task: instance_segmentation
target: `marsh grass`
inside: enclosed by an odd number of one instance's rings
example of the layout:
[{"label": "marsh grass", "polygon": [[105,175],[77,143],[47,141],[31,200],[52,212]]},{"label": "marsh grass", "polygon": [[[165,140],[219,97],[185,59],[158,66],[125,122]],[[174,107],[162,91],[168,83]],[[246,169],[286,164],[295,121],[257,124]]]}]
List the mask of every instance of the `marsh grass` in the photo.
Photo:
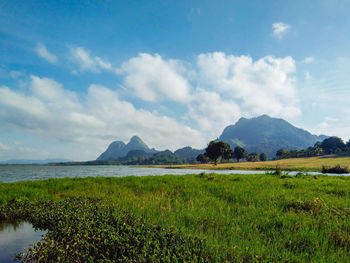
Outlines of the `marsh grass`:
[{"label": "marsh grass", "polygon": [[243,262],[350,262],[350,177],[309,176],[305,174],[297,176],[255,175],[222,175],[202,173],[198,175],[109,178],[58,179],[42,181],[0,184],[0,203],[3,208],[13,200],[18,202],[59,201],[78,198],[88,198],[97,200],[110,209],[133,215],[147,224],[173,230],[184,238],[197,238],[205,243],[207,258]]}]

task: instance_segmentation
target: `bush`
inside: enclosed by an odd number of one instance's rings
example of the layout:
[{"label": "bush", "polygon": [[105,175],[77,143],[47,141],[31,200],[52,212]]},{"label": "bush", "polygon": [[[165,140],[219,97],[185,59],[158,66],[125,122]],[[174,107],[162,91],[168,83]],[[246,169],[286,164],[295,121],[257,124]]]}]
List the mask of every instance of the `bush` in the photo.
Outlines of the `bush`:
[{"label": "bush", "polygon": [[322,173],[327,173],[342,174],[349,173],[349,169],[346,167],[340,167],[340,165],[335,165],[337,166],[331,167],[322,166]]}]

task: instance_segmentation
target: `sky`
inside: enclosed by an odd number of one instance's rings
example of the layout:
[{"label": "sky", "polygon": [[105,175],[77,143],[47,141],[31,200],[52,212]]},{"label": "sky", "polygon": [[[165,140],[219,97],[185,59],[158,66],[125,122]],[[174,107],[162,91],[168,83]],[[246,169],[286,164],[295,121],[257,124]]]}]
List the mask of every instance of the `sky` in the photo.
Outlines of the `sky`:
[{"label": "sky", "polygon": [[350,137],[350,2],[343,0],[200,1],[178,0],[115,1],[111,0],[87,1],[36,1],[0,0],[0,160],[17,159],[67,158],[76,161],[96,159],[112,141],[119,140],[126,142],[134,135],[138,135],[150,148],[175,150],[185,146],[204,148],[210,140],[216,139],[227,125],[233,124],[242,117],[251,118],[264,114],[284,119],[294,125],[318,135],[340,136],[346,142]]}]

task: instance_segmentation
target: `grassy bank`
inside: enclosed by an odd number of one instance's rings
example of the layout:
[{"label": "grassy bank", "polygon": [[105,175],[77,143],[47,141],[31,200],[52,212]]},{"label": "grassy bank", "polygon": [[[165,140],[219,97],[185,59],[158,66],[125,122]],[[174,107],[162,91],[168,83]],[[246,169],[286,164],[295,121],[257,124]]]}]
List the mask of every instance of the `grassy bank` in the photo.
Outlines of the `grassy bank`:
[{"label": "grassy bank", "polygon": [[165,168],[190,169],[202,169],[219,170],[223,169],[242,170],[273,170],[277,166],[284,170],[289,171],[312,171],[321,172],[323,166],[333,167],[339,165],[342,167],[350,167],[350,156],[346,155],[332,155],[315,157],[303,158],[294,158],[271,161],[261,162],[251,162],[229,163],[221,163],[217,165],[209,164],[182,165],[178,165],[156,166],[159,167]]},{"label": "grassy bank", "polygon": [[[51,232],[50,239],[63,259],[71,247],[65,248],[65,244],[72,246],[78,255],[94,256],[104,251],[104,255],[115,255],[112,248],[119,244],[121,248],[118,255],[124,255],[121,261],[136,260],[182,261],[186,260],[221,261],[226,260],[240,262],[350,262],[350,177],[304,176],[295,177],[266,175],[225,175],[203,174],[201,175],[110,178],[58,179],[42,181],[0,184],[0,220],[19,217],[49,228]],[[48,253],[49,248],[42,247],[37,250],[41,253]],[[155,246],[147,245],[148,239]],[[176,254],[180,256],[175,258],[169,257]],[[129,250],[133,251],[132,255],[127,254]],[[79,244],[75,244],[72,240],[77,240]],[[125,240],[119,243],[115,240]]]}]

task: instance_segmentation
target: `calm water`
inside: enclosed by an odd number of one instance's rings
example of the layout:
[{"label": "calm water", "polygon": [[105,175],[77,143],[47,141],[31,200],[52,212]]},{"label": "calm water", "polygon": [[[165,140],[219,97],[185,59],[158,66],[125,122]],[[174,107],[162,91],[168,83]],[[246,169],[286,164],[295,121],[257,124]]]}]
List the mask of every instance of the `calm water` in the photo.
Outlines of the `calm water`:
[{"label": "calm water", "polygon": [[249,174],[264,173],[263,171],[244,171],[220,170],[216,171],[210,170],[177,169],[144,168],[125,166],[51,166],[43,166],[21,165],[10,165],[6,166],[0,166],[0,182],[30,181],[54,178],[75,177],[113,177],[136,176],[161,175],[170,174],[177,175],[190,174],[188,173],[197,174],[203,172],[224,174],[239,173]]},{"label": "calm water", "polygon": [[[28,181],[48,179],[53,178],[76,177],[112,177],[137,176],[160,175],[171,174],[175,175],[192,174],[197,174],[202,172],[224,174],[263,174],[267,172],[263,171],[254,171],[232,170],[204,170],[182,169],[172,169],[150,168],[144,168],[125,166],[42,166],[20,165],[10,165],[6,166],[0,166],[0,182],[7,182]],[[309,172],[309,174],[321,174],[319,173]],[[290,174],[296,174],[296,172],[287,172]]]},{"label": "calm water", "polygon": [[0,224],[0,262],[5,263],[14,262],[13,260],[16,254],[23,252],[27,248],[41,240],[46,231],[39,230],[35,231],[31,224],[27,222],[22,222],[18,223],[12,223]]}]

